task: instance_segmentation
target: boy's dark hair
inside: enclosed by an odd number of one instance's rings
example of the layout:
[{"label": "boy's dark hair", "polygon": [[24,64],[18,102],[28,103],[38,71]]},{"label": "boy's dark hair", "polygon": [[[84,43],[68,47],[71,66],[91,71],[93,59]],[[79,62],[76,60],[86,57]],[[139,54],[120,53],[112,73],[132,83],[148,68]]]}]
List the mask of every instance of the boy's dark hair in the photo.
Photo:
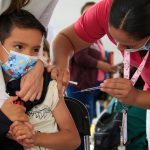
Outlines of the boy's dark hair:
[{"label": "boy's dark hair", "polygon": [[110,12],[109,20],[109,24],[115,28],[118,29],[120,29],[128,33],[128,35],[137,40],[140,40],[146,37],[150,36],[150,0],[113,0]]},{"label": "boy's dark hair", "polygon": [[81,15],[84,11],[84,10],[87,6],[94,5],[96,3],[93,1],[89,1],[91,2],[87,2],[82,6],[81,11]]},{"label": "boy's dark hair", "polygon": [[36,29],[40,31],[41,31],[42,35],[44,35],[46,38],[46,31],[44,26],[29,12],[25,10],[20,9],[18,12],[17,10],[10,13],[0,15],[0,41],[3,43],[5,40],[6,39],[10,36],[11,32],[14,27],[23,28],[32,29]]}]

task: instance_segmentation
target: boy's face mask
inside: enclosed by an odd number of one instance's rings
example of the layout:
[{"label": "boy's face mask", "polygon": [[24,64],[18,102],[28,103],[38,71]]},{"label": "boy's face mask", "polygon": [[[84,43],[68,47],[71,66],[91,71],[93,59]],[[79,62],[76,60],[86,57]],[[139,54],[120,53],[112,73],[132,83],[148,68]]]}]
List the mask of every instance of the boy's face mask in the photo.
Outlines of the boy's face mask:
[{"label": "boy's face mask", "polygon": [[21,77],[29,71],[34,67],[38,59],[38,57],[27,55],[16,52],[12,50],[10,50],[10,52],[2,45],[1,45],[8,55],[8,60],[4,63],[2,64],[1,62],[1,65],[4,71],[12,78],[17,79]]}]

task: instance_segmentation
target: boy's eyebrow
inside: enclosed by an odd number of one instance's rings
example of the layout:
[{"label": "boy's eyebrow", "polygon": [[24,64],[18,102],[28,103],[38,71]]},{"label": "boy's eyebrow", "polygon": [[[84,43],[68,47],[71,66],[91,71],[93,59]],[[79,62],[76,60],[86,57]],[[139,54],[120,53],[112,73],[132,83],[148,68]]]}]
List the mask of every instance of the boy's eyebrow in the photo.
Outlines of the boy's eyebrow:
[{"label": "boy's eyebrow", "polygon": [[[14,44],[19,44],[27,46],[28,44],[18,41],[14,41]],[[34,45],[36,46],[31,46],[35,48],[40,48],[41,45]]]},{"label": "boy's eyebrow", "polygon": [[17,44],[27,45],[27,44],[19,41],[15,41],[12,43]]}]

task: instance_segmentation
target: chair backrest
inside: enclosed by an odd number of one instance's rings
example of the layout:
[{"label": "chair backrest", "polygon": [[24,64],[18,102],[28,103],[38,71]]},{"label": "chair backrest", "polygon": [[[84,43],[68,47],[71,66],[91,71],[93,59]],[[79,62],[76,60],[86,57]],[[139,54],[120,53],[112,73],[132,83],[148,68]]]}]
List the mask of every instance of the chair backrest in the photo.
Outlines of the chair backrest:
[{"label": "chair backrest", "polygon": [[76,99],[71,97],[66,97],[64,98],[67,106],[75,122],[77,128],[80,135],[84,135],[82,136],[89,135],[90,137],[90,127],[89,116],[88,111],[86,107],[83,103]]}]

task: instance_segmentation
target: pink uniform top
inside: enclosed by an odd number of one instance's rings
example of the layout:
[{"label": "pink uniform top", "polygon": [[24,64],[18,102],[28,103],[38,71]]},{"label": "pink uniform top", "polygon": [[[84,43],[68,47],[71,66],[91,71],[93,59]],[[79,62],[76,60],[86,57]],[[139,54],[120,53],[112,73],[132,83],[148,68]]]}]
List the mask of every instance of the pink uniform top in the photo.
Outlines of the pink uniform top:
[{"label": "pink uniform top", "polygon": [[[115,44],[115,42],[111,36],[108,30],[108,19],[112,0],[101,0],[97,3],[82,15],[77,21],[74,25],[74,29],[78,36],[85,41],[88,42],[92,43],[101,38],[106,34],[113,43]],[[150,55],[149,55],[145,66],[143,70],[141,75],[144,81],[145,81],[145,85],[144,89],[146,90],[150,90]],[[138,52],[135,52],[130,54],[131,58],[131,65],[138,67],[140,64],[142,59],[141,58]]]}]

